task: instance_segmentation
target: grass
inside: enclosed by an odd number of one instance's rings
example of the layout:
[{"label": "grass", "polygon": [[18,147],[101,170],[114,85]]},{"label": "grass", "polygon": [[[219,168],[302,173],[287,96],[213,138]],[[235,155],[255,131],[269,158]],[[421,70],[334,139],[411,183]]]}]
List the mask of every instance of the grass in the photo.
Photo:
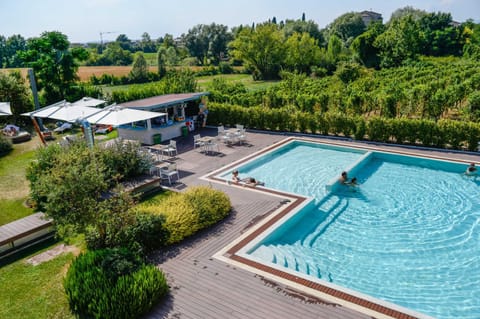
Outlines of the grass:
[{"label": "grass", "polygon": [[24,205],[25,199],[2,199],[0,202],[0,225],[4,225],[20,218],[23,218],[35,212],[30,208],[29,208]]},{"label": "grass", "polygon": [[29,184],[26,178],[26,168],[33,159],[35,155],[35,151],[39,144],[38,138],[31,139],[31,141],[19,144],[14,144],[14,149],[8,154],[0,158],[0,225],[2,225],[26,216],[32,214],[33,210],[28,208],[23,205],[29,194]]},{"label": "grass", "polygon": [[0,268],[0,307],[0,318],[32,319],[43,318],[74,318],[69,309],[68,302],[63,287],[63,278],[66,273],[68,265],[74,258],[72,252],[60,255],[54,259],[35,266],[26,263],[26,260],[29,256],[11,263]]}]

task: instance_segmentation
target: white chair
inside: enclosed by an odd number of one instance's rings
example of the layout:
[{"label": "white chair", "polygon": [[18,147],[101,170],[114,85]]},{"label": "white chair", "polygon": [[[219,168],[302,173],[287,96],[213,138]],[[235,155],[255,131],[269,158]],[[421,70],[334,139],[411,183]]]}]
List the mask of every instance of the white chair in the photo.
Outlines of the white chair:
[{"label": "white chair", "polygon": [[224,135],[225,131],[223,124],[222,126],[219,126],[217,127],[218,131],[218,135]]},{"label": "white chair", "polygon": [[239,130],[243,130],[244,129],[244,125],[236,124],[236,128]]},{"label": "white chair", "polygon": [[207,152],[213,152],[216,148],[216,150],[219,154],[220,151],[219,146],[216,139],[212,139],[205,145],[206,151]]},{"label": "white chair", "polygon": [[246,140],[246,131],[244,129],[240,129],[236,136],[237,141],[241,144],[243,144]]},{"label": "white chair", "polygon": [[231,133],[227,133],[222,136],[221,137],[222,141],[226,144],[235,144],[237,139],[235,134]]},{"label": "white chair", "polygon": [[174,155],[172,154],[178,155],[177,151],[177,147],[176,142],[175,140],[170,140],[169,146],[168,144],[162,151],[164,153],[166,153],[169,154],[167,155],[172,157]]},{"label": "white chair", "polygon": [[163,178],[167,178],[169,182],[170,186],[171,184],[171,178],[176,175],[177,177],[177,181],[179,178],[179,172],[178,172],[176,163],[171,163],[165,168],[161,168],[160,171],[160,176]]},{"label": "white chair", "polygon": [[198,147],[203,148],[205,145],[205,143],[201,141],[200,140],[201,137],[200,134],[196,134],[195,136],[194,134],[194,149]]}]

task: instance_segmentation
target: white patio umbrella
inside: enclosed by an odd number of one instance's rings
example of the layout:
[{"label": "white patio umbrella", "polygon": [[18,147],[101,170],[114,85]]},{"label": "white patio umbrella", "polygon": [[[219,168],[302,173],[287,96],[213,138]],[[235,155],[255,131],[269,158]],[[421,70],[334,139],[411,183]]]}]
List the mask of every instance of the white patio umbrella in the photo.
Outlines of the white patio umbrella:
[{"label": "white patio umbrella", "polygon": [[76,120],[84,118],[99,111],[98,108],[80,105],[73,104],[64,100],[45,107],[31,112],[23,113],[22,115],[26,116],[43,118],[47,118],[65,121],[68,122],[75,122]]},{"label": "white patio umbrella", "polygon": [[10,103],[8,102],[0,102],[0,116],[3,116],[12,115],[11,109],[10,107]]},{"label": "white patio umbrella", "polygon": [[96,113],[92,115],[83,118],[90,123],[96,124],[100,124],[111,125],[116,126],[135,122],[149,119],[165,115],[164,113],[146,111],[127,108],[120,105],[113,104],[102,109]]},{"label": "white patio umbrella", "polygon": [[72,103],[72,105],[77,106],[96,107],[105,103],[107,102],[105,100],[97,99],[90,97],[83,97],[83,98],[79,100]]}]

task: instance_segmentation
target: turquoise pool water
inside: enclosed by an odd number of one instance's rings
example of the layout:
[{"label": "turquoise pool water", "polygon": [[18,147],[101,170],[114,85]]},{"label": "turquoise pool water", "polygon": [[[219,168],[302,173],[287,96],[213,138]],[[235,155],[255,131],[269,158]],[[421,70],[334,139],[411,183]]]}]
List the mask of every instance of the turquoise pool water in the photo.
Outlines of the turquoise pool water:
[{"label": "turquoise pool water", "polygon": [[467,165],[456,163],[381,153],[374,153],[359,163],[361,167],[355,174],[361,185],[356,188],[341,185],[330,192],[325,191],[325,185],[364,156],[362,151],[320,146],[303,142],[295,142],[258,160],[239,168],[240,176],[253,176],[266,183],[267,187],[314,197],[314,201],[274,231],[248,252],[253,259],[283,267],[376,297],[437,318],[480,318],[480,177],[473,178],[462,175]]}]

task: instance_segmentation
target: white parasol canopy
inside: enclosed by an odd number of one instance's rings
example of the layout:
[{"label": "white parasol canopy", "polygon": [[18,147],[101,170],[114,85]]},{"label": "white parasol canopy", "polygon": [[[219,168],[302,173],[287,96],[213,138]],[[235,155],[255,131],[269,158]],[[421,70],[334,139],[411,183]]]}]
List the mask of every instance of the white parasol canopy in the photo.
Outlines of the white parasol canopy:
[{"label": "white parasol canopy", "polygon": [[0,102],[0,116],[3,116],[12,115],[11,109],[10,107],[10,103],[8,102]]},{"label": "white parasol canopy", "polygon": [[96,106],[98,106],[103,104],[107,102],[105,100],[97,99],[90,97],[83,97],[83,98],[79,100],[72,103],[72,105],[77,106],[98,107]]},{"label": "white parasol canopy", "polygon": [[21,114],[27,116],[31,116],[43,118],[47,118],[60,120],[68,122],[74,122],[78,119],[84,118],[97,112],[101,109],[82,105],[80,104],[74,104],[80,101],[78,101],[72,104],[64,100],[34,111]]},{"label": "white parasol canopy", "polygon": [[90,123],[97,124],[103,124],[116,126],[135,122],[149,119],[165,115],[165,113],[154,112],[139,110],[132,109],[124,107],[120,105],[113,104],[104,108],[96,113],[92,115],[85,117],[85,120]]}]

